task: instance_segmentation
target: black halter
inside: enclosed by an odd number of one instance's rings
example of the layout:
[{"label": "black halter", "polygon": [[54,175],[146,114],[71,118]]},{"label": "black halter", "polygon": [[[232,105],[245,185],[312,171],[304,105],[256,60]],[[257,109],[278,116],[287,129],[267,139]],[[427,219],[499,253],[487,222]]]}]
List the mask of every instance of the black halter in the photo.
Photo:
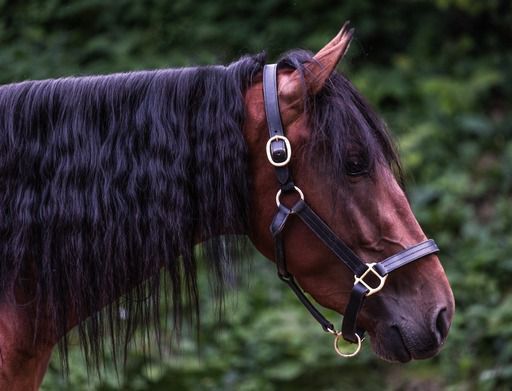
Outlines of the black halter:
[{"label": "black halter", "polygon": [[[304,200],[304,196],[299,188],[294,185],[288,164],[291,157],[291,145],[285,136],[280,114],[277,89],[277,64],[264,66],[263,77],[264,100],[267,122],[270,135],[266,148],[267,156],[270,162],[275,168],[277,177],[280,187],[276,197],[278,209],[271,224],[270,228],[275,244],[275,258],[279,277],[288,284],[298,298],[311,314],[321,325],[324,330],[335,335],[335,349],[341,355],[346,357],[355,355],[359,351],[364,332],[357,324],[357,318],[366,297],[378,292],[383,288],[389,273],[409,263],[420,259],[439,250],[435,242],[430,239],[402,251],[380,262],[365,264],[330,228],[309,206]],[[354,275],[355,280],[348,304],[345,310],[341,331],[336,331],[335,327],[320,313],[306,296],[296,282],[293,275],[287,270],[282,234],[290,215],[297,215],[311,230],[351,271]],[[340,352],[337,345],[340,336],[350,342],[359,344],[355,353],[347,354]],[[281,193],[297,192],[300,198],[292,207],[287,207],[280,202]],[[372,286],[365,280],[370,274],[374,276],[372,281],[379,280],[378,286]]]}]

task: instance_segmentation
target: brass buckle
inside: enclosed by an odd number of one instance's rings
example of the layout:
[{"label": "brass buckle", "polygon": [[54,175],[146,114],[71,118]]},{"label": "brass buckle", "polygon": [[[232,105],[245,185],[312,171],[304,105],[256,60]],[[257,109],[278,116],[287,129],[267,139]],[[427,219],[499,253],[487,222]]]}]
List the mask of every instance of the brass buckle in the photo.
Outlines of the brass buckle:
[{"label": "brass buckle", "polygon": [[[269,161],[273,166],[277,167],[281,167],[285,166],[290,162],[292,150],[291,149],[291,145],[288,139],[284,136],[278,135],[276,135],[268,139],[266,146],[266,151],[267,157]],[[278,140],[282,140],[285,144],[286,150],[286,155],[287,153],[286,159],[282,162],[275,162],[272,157],[271,150],[271,143]]]},{"label": "brass buckle", "polygon": [[[368,289],[366,296],[370,296],[380,291],[384,286],[388,275],[382,276],[374,269],[375,263],[370,263],[366,265],[369,268],[359,277],[355,275],[354,278],[355,278],[354,285],[360,283]],[[379,280],[379,284],[377,287],[373,287],[364,281],[364,279],[370,272],[374,274]]]}]

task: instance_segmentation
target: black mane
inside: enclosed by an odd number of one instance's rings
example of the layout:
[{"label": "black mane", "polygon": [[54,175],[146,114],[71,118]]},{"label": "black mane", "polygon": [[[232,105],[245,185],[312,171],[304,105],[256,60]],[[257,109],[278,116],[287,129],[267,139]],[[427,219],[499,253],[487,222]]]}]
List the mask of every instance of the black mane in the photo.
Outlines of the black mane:
[{"label": "black mane", "polygon": [[[159,331],[160,289],[159,271],[164,265],[169,278],[170,302],[176,328],[180,324],[185,307],[197,315],[196,261],[192,245],[199,238],[209,238],[222,233],[243,233],[248,231],[249,190],[246,147],[242,131],[244,119],[244,92],[263,67],[264,55],[243,58],[227,67],[202,67],[23,82],[0,87],[0,294],[11,299],[14,280],[29,270],[35,272],[35,299],[41,309],[46,306],[60,333],[66,331],[66,320],[71,307],[81,321],[115,298],[127,294],[79,325],[79,337],[87,360],[98,364],[105,350],[104,337],[111,335],[113,351],[126,347],[137,325],[152,325]],[[309,151],[321,150],[323,157],[317,164],[337,183],[343,180],[347,140],[356,141],[365,147],[369,157],[397,165],[398,159],[385,127],[345,77],[334,73],[325,89],[309,102],[311,126],[315,133]],[[231,236],[218,236],[204,246],[204,260],[221,287],[225,269],[235,257],[238,242]],[[302,69],[311,56],[301,51],[288,54],[280,64]],[[67,358],[67,337],[60,344],[63,360]],[[147,280],[130,291],[144,276]]]}]

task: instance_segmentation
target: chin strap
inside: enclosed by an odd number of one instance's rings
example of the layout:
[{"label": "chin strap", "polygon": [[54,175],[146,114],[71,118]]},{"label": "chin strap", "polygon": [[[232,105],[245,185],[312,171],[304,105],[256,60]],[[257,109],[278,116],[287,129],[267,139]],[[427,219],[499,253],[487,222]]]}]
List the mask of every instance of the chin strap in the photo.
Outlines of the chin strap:
[{"label": "chin strap", "polygon": [[[291,157],[291,146],[285,135],[280,116],[277,89],[277,64],[264,66],[263,79],[263,84],[265,107],[270,138],[267,143],[266,150],[268,159],[275,168],[280,188],[276,196],[277,211],[271,224],[270,229],[275,245],[275,259],[279,278],[288,284],[297,297],[310,313],[320,324],[325,331],[335,335],[334,346],[337,353],[344,357],[352,357],[359,352],[364,335],[364,330],[357,325],[358,315],[362,309],[366,298],[378,292],[384,287],[388,274],[412,262],[439,251],[435,242],[431,239],[408,248],[378,263],[365,263],[350,249],[312,209],[305,201],[302,191],[294,184],[288,164]],[[283,235],[284,229],[291,215],[296,215],[334,254],[354,275],[354,285],[344,315],[341,331],[337,331],[333,324],[324,317],[307,297],[287,268]],[[343,353],[338,346],[340,337],[358,345],[353,353]],[[299,198],[291,207],[287,207],[280,202],[281,195],[296,192]],[[367,281],[371,276],[371,283]]]}]

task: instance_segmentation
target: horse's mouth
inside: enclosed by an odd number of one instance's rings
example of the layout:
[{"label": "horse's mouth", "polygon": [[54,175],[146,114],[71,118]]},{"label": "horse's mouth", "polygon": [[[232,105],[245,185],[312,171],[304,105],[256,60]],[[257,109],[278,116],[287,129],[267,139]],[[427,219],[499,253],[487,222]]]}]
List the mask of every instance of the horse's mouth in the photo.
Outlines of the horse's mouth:
[{"label": "horse's mouth", "polygon": [[394,327],[391,327],[392,332],[396,334],[398,336],[395,338],[400,340],[400,344],[396,344],[400,346],[400,348],[396,350],[396,352],[397,360],[402,363],[408,362],[412,360],[413,356],[410,349],[409,348],[407,343],[402,334],[397,326],[392,326]]},{"label": "horse's mouth", "polygon": [[403,333],[399,326],[392,326],[387,329],[385,334],[371,335],[372,347],[375,353],[381,358],[387,361],[393,362],[406,363],[414,359],[415,360],[428,359],[438,354],[443,344],[442,342],[438,344],[434,343],[426,344],[423,346],[416,344],[412,341],[415,339],[403,334]]},{"label": "horse's mouth", "polygon": [[376,337],[375,335],[371,337],[373,349],[378,356],[387,361],[405,363],[411,361],[413,357],[398,327],[393,326],[388,329],[388,335],[384,336],[386,342],[382,343],[379,343],[383,336]]}]

